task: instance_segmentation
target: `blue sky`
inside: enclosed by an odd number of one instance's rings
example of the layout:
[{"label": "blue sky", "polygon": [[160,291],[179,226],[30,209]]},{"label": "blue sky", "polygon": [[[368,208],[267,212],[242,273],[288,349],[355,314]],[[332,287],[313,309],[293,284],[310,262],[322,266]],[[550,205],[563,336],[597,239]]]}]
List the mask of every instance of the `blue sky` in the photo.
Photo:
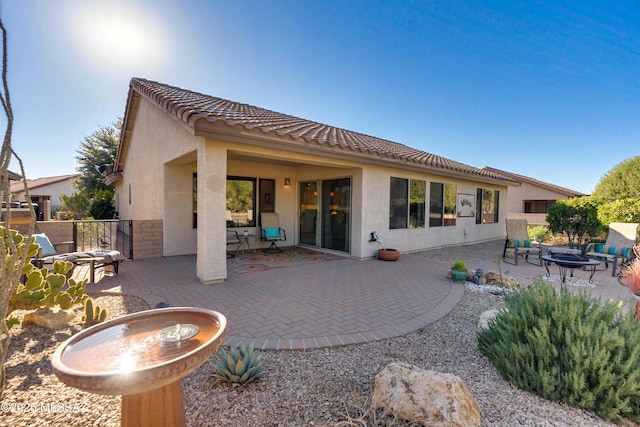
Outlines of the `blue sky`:
[{"label": "blue sky", "polygon": [[75,173],[77,152],[83,137],[123,115],[130,78],[140,77],[392,140],[477,167],[492,166],[590,194],[602,175],[620,162],[640,152],[640,2],[630,1],[391,1],[270,1],[62,0],[4,0],[0,9],[9,39],[9,86],[15,117],[13,147],[24,162],[28,179]]}]

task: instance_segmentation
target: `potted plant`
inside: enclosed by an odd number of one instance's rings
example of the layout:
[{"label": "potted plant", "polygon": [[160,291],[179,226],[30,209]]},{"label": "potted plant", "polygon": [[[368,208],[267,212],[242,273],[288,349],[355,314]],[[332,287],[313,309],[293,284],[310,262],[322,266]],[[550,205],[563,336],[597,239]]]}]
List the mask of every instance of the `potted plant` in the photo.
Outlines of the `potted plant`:
[{"label": "potted plant", "polygon": [[[640,298],[640,245],[636,245],[633,249],[635,256],[630,262],[628,266],[621,271],[620,276],[620,282],[629,287],[630,292]],[[636,320],[640,321],[640,299],[638,299],[635,306]]]},{"label": "potted plant", "polygon": [[452,279],[454,283],[459,283],[464,284],[466,281],[468,272],[467,267],[464,261],[460,260],[455,260],[452,265],[450,270]]}]

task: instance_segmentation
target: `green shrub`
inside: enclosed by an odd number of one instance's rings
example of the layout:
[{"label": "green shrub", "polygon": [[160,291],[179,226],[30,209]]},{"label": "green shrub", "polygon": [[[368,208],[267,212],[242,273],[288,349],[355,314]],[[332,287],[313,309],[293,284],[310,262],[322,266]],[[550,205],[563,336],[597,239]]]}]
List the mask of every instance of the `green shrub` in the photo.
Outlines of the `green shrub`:
[{"label": "green shrub", "polygon": [[534,240],[539,242],[543,242],[545,238],[549,235],[549,230],[547,227],[543,226],[535,226],[528,229],[528,235],[530,240]]},{"label": "green shrub", "polygon": [[622,303],[602,302],[583,291],[573,296],[565,286],[558,292],[541,278],[533,286],[507,297],[506,308],[489,324],[489,328],[481,330],[477,336],[480,351],[486,355],[502,376],[519,388],[534,392],[549,400],[563,402],[575,407],[593,410],[602,418],[610,420],[625,417],[636,422],[640,421],[640,328],[635,321],[633,312],[622,313]]},{"label": "green shrub", "polygon": [[462,271],[467,271],[466,263],[464,261],[460,260],[455,260],[452,265],[451,269],[453,270]]},{"label": "green shrub", "polygon": [[597,217],[602,224],[606,226],[612,222],[625,222],[632,223],[640,221],[640,198],[625,198],[606,202],[599,206],[597,210]]}]

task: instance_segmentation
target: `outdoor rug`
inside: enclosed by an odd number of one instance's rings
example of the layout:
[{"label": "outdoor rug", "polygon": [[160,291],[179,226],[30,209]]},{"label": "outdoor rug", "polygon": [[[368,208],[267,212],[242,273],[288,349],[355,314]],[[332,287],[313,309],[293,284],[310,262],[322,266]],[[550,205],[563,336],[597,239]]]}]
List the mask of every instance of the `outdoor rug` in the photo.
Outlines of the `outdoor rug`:
[{"label": "outdoor rug", "polygon": [[345,259],[344,257],[337,256],[304,248],[290,247],[285,247],[281,253],[264,253],[258,249],[254,253],[250,252],[241,253],[232,258],[227,258],[227,266],[229,270],[238,273],[243,273],[268,270],[270,269],[286,267]]}]

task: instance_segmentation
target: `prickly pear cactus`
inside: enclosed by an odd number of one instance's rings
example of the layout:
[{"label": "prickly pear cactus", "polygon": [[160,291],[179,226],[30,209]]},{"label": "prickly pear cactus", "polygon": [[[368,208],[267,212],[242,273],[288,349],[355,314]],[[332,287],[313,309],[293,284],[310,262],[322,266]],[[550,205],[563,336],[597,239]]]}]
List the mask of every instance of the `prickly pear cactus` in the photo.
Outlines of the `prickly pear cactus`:
[{"label": "prickly pear cactus", "polygon": [[19,309],[31,309],[39,307],[53,307],[57,305],[62,309],[67,309],[76,304],[82,303],[88,297],[85,293],[88,279],[77,281],[73,279],[67,279],[66,275],[73,267],[73,263],[66,261],[56,261],[53,265],[53,273],[46,268],[39,269],[31,264],[25,265],[23,283],[19,284],[10,302],[10,312]]}]

